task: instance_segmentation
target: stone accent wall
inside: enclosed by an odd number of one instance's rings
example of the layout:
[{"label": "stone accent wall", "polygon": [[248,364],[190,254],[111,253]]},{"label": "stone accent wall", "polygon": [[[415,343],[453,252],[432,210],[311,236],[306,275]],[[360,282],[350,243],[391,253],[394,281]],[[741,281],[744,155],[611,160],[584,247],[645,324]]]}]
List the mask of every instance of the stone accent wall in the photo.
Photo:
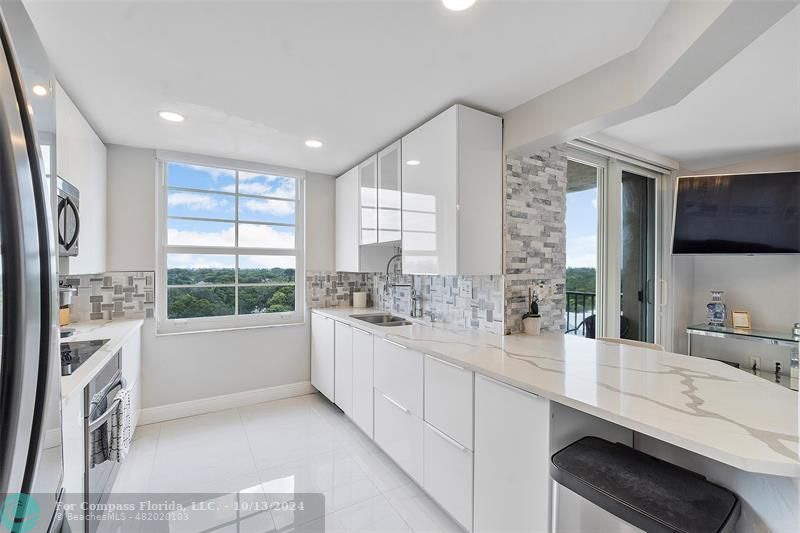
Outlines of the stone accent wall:
[{"label": "stone accent wall", "polygon": [[155,306],[155,272],[107,272],[102,274],[61,276],[58,281],[77,289],[77,293],[73,296],[70,311],[71,322],[95,320],[114,320],[138,318],[143,319],[153,319]]},{"label": "stone accent wall", "polygon": [[373,274],[365,273],[323,272],[306,272],[306,297],[308,304],[311,308],[320,308],[352,305],[352,293],[356,291],[364,291],[368,293],[368,306],[372,305],[370,299],[373,286]]},{"label": "stone accent wall", "polygon": [[539,305],[543,330],[563,330],[565,326],[564,314],[565,304],[566,262],[566,229],[565,222],[567,179],[566,175],[567,161],[565,153],[557,147],[533,154],[528,157],[506,156],[505,179],[504,233],[505,275],[505,333],[514,333],[522,330],[521,318],[528,308],[528,287],[534,287],[542,299]]}]

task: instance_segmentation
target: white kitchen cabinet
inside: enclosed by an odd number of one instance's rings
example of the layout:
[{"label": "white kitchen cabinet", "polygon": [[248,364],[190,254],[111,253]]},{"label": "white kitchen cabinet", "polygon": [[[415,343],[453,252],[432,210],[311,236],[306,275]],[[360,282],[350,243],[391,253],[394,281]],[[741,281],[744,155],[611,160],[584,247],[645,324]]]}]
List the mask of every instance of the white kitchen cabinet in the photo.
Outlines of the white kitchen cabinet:
[{"label": "white kitchen cabinet", "polygon": [[335,389],[335,365],[334,344],[335,336],[334,321],[330,318],[312,312],[311,317],[311,384],[331,401],[335,401],[334,393]]},{"label": "white kitchen cabinet", "polygon": [[356,167],[357,168],[359,184],[360,210],[360,225],[361,231],[360,244],[365,245],[378,243],[377,192],[377,174],[378,170],[377,155],[374,155]]},{"label": "white kitchen cabinet", "polygon": [[473,449],[473,372],[455,364],[425,355],[424,360],[424,420],[468,449]]},{"label": "white kitchen cabinet", "polygon": [[381,243],[401,241],[401,141],[399,140],[377,154],[378,171],[377,178],[378,194],[377,199],[378,226],[377,241]]},{"label": "white kitchen cabinet", "polygon": [[548,400],[480,375],[475,378],[474,514],[474,532],[549,532],[550,498],[549,450],[550,444],[550,404]]},{"label": "white kitchen cabinet", "polygon": [[373,334],[354,327],[352,331],[353,374],[353,396],[352,419],[371,439],[374,435],[373,426],[374,403],[373,380]]},{"label": "white kitchen cabinet", "polygon": [[353,344],[352,327],[345,323],[335,322],[334,355],[335,359],[334,370],[335,382],[334,386],[335,394],[335,404],[348,416],[352,419],[353,393]]},{"label": "white kitchen cabinet", "polygon": [[403,273],[409,274],[456,275],[492,275],[502,273],[502,212],[503,194],[502,171],[502,120],[498,117],[457,104],[402,138],[402,229]]},{"label": "white kitchen cabinet", "polygon": [[[394,253],[394,246],[375,245],[361,246],[362,236],[362,215],[368,219],[366,224],[373,224],[365,229],[368,239],[377,239],[377,194],[375,186],[361,187],[361,174],[364,173],[364,178],[368,183],[376,166],[368,163],[352,169],[336,179],[335,248],[335,262],[336,270],[342,272],[380,272],[385,270],[388,261]],[[367,203],[362,211],[362,201]]]},{"label": "white kitchen cabinet", "polygon": [[56,105],[56,173],[78,188],[80,192],[80,220],[79,254],[73,257],[61,258],[61,267],[69,266],[67,272],[62,269],[61,274],[92,274],[106,271],[107,213],[107,150],[105,145],[100,139],[59,83],[55,90]]},{"label": "white kitchen cabinet", "polygon": [[423,420],[376,388],[374,400],[375,417],[374,422],[374,440],[383,450],[389,456],[419,484],[423,486]]},{"label": "white kitchen cabinet", "polygon": [[374,387],[384,394],[392,401],[421,419],[423,415],[423,358],[421,353],[410,349],[390,340],[381,338],[374,341]]},{"label": "white kitchen cabinet", "polygon": [[121,373],[126,383],[126,387],[130,390],[132,407],[133,411],[132,416],[132,428],[135,429],[137,425],[142,403],[142,386],[141,373],[142,363],[141,340],[141,328],[137,328],[128,338],[123,345],[121,351]]},{"label": "white kitchen cabinet", "polygon": [[426,423],[424,427],[424,479],[423,486],[435,501],[440,505],[468,531],[472,531],[473,513],[473,452],[432,426]]},{"label": "white kitchen cabinet", "polygon": [[335,218],[335,266],[337,271],[346,272],[360,272],[359,240],[360,236],[359,224],[358,169],[354,168],[336,179]]}]

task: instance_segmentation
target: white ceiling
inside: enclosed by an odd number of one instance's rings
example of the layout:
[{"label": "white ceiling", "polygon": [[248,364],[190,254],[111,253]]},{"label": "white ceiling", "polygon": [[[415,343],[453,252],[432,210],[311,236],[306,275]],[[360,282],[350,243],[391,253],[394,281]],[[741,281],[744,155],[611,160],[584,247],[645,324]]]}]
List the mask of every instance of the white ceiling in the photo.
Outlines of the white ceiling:
[{"label": "white ceiling", "polygon": [[682,167],[693,170],[709,168],[800,149],[800,8],[796,8],[676,105],[607,129],[603,133],[679,161]]},{"label": "white ceiling", "polygon": [[[439,0],[283,0],[232,2],[226,1],[30,1],[25,2],[54,64],[59,79],[105,142],[183,151],[298,167],[320,172],[340,173],[455,101],[501,113],[636,48],[662,12],[668,0],[592,0],[578,1],[478,0],[474,7],[461,13],[446,11]],[[163,108],[186,114],[184,124],[169,124],[156,116]],[[326,146],[314,152],[302,143],[310,137],[322,139]]]}]

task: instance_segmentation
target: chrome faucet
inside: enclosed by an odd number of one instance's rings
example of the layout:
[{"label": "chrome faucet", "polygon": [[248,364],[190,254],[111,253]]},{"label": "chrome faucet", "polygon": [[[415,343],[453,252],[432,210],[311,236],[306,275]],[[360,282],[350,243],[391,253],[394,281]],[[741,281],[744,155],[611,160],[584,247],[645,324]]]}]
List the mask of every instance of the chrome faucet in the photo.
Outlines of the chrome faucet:
[{"label": "chrome faucet", "polygon": [[411,287],[411,284],[404,284],[392,283],[389,272],[392,263],[396,260],[402,257],[402,254],[397,254],[392,256],[387,263],[386,270],[386,283],[384,287],[384,293],[388,296],[390,288],[401,287]]}]

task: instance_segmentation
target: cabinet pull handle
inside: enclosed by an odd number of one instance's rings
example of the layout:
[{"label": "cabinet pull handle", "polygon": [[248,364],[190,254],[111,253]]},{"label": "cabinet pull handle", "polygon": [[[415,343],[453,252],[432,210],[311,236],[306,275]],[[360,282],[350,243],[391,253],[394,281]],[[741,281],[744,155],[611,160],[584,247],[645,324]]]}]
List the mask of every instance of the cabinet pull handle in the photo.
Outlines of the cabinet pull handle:
[{"label": "cabinet pull handle", "polygon": [[383,398],[385,399],[406,413],[409,413],[409,410],[385,394],[382,394]]},{"label": "cabinet pull handle", "polygon": [[428,424],[428,427],[443,439],[462,451],[466,451],[466,447],[465,447],[459,443],[430,424]]},{"label": "cabinet pull handle", "polygon": [[435,361],[454,368],[464,371],[466,370],[465,368],[454,363],[434,357],[430,355],[428,355],[428,357]]},{"label": "cabinet pull handle", "polygon": [[362,334],[366,335],[370,335],[372,334],[368,332],[355,327],[353,327],[353,330]]},{"label": "cabinet pull handle", "polygon": [[538,398],[541,396],[514,386],[492,378],[485,376],[479,376],[482,378],[490,382],[498,385],[511,391],[532,396]]},{"label": "cabinet pull handle", "polygon": [[399,343],[386,339],[384,339],[384,341],[392,345],[399,347],[403,349],[408,349],[407,347]]}]

